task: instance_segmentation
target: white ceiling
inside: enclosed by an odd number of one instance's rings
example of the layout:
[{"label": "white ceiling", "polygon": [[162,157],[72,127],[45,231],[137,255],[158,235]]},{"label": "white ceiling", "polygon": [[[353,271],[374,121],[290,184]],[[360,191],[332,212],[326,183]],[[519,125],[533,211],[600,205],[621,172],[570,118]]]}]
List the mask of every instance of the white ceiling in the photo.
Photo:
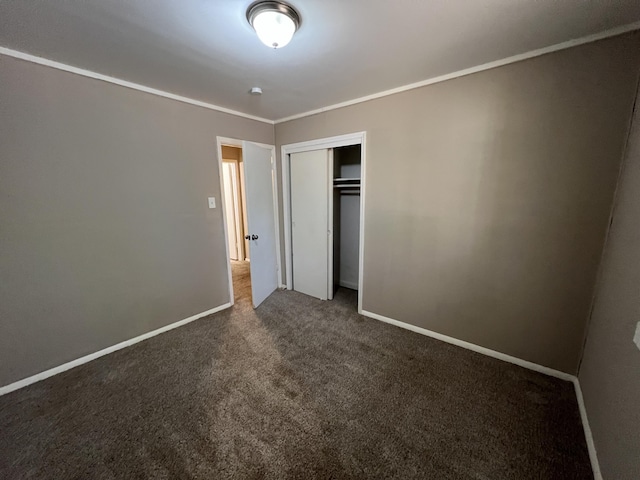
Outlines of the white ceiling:
[{"label": "white ceiling", "polygon": [[[302,25],[290,45],[273,51],[262,44],[246,21],[245,12],[251,0],[0,0],[0,46],[12,49],[268,119],[278,119],[460,70],[603,31],[640,20],[640,0],[290,0],[302,15]],[[265,91],[261,97],[250,96],[247,90],[258,85]]]}]

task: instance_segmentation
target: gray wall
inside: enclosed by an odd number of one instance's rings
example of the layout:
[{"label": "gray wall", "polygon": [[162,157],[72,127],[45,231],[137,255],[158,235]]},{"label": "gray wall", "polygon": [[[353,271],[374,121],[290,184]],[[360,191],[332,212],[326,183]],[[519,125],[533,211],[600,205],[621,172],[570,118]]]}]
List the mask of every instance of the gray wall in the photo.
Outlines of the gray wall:
[{"label": "gray wall", "polygon": [[206,197],[215,195],[220,206],[220,189],[216,153],[216,135],[273,143],[274,126],[184,104],[0,55],[0,332],[0,385],[4,385],[228,302],[229,296],[221,209],[208,210]]},{"label": "gray wall", "polygon": [[364,260],[364,309],[570,373],[576,373],[619,168],[631,114],[640,63],[640,36],[635,33],[578,47],[426,87],[276,125],[276,140],[279,145],[359,131],[367,131],[367,171]]},{"label": "gray wall", "polygon": [[636,104],[636,111],[627,156],[619,184],[613,221],[606,247],[585,349],[579,376],[588,415],[604,479],[632,480],[640,478],[640,351],[633,341],[634,332],[640,317],[640,94]]}]

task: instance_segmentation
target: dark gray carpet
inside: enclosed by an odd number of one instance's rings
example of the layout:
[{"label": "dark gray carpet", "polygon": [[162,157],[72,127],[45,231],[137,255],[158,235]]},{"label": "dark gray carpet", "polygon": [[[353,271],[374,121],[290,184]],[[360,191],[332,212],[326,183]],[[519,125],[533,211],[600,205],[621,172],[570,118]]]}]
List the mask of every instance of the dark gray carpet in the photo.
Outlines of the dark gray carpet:
[{"label": "dark gray carpet", "polygon": [[340,289],[334,302],[322,302],[294,292],[276,292],[256,311],[251,308],[245,264],[233,267],[246,272],[236,279],[236,306],[0,398],[0,478],[67,479],[155,478],[162,479],[314,479],[390,478],[407,479],[586,479],[592,476],[573,385],[357,315],[355,292]]}]

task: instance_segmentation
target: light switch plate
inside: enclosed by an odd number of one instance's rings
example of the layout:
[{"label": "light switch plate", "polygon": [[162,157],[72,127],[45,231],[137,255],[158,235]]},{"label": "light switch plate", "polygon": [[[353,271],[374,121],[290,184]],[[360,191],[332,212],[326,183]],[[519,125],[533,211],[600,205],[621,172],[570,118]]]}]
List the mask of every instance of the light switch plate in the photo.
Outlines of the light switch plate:
[{"label": "light switch plate", "polygon": [[210,209],[214,209],[216,208],[215,197],[208,197],[208,205]]},{"label": "light switch plate", "polygon": [[640,322],[637,323],[635,334],[634,337],[634,342],[637,346],[639,350],[640,348]]}]

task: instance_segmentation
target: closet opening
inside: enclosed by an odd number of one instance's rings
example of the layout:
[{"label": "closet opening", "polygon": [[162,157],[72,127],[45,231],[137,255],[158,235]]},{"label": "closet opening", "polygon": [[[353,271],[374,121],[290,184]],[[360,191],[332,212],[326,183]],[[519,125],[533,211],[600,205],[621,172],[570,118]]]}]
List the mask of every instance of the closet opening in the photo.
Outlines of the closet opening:
[{"label": "closet opening", "polygon": [[[329,284],[329,299],[341,294],[345,300],[352,299],[357,305],[357,292],[359,288],[360,206],[361,171],[361,144],[333,148],[333,156],[332,200],[330,204],[333,227],[332,243],[329,247],[333,254],[333,276]],[[341,288],[349,290],[341,292]]]},{"label": "closet opening", "polygon": [[251,292],[252,288],[251,283],[249,248],[249,240],[245,239],[248,231],[245,192],[245,187],[242,151],[240,147],[228,145],[222,145],[222,173],[225,214],[227,225],[227,232],[234,297],[234,303],[245,302],[251,303],[252,299]]},{"label": "closet opening", "polygon": [[352,304],[358,312],[362,313],[365,179],[365,162],[366,132],[351,134],[282,146],[283,173],[286,282],[286,288],[324,300],[333,300]]}]

